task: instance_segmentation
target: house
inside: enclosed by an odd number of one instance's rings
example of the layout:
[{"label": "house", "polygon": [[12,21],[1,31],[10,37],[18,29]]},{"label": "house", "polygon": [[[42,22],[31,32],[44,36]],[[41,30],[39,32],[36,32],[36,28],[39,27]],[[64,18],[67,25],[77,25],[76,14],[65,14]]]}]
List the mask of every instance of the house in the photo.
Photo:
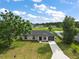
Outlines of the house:
[{"label": "house", "polygon": [[78,43],[79,41],[79,33],[75,36],[75,39]]},{"label": "house", "polygon": [[26,34],[22,36],[22,39],[25,40],[30,40],[43,41],[53,41],[54,40],[54,36],[52,35],[53,34],[48,31],[42,30],[33,30],[31,34]]}]

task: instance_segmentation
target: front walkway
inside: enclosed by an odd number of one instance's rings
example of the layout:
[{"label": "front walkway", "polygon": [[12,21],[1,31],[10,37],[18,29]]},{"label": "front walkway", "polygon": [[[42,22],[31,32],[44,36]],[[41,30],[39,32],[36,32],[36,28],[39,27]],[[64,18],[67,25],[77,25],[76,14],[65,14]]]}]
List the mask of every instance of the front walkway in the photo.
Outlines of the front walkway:
[{"label": "front walkway", "polygon": [[56,41],[50,41],[49,44],[53,53],[52,58],[50,59],[71,59],[69,58],[68,58],[58,46],[55,42]]}]

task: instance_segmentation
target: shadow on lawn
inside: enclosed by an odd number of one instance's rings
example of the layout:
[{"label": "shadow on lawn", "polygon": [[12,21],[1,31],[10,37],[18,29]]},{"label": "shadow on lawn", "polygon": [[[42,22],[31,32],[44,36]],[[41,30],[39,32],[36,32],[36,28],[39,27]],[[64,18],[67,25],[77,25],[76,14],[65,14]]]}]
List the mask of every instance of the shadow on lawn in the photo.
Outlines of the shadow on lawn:
[{"label": "shadow on lawn", "polygon": [[14,46],[10,46],[6,43],[8,42],[3,42],[5,43],[1,43],[0,46],[0,54],[5,54],[8,50],[13,49],[16,47]]},{"label": "shadow on lawn", "polygon": [[50,48],[48,44],[47,44],[43,46],[38,48],[37,52],[40,54],[45,54],[49,52],[50,52],[51,49]]},{"label": "shadow on lawn", "polygon": [[32,42],[37,43],[39,41],[35,41],[25,40],[18,40],[14,42],[13,42],[11,46],[8,46],[7,42],[5,42],[1,44],[0,45],[0,54],[4,54],[9,50],[13,49],[24,46],[26,42],[26,41],[31,43]]},{"label": "shadow on lawn", "polygon": [[0,54],[5,54],[8,50],[16,48],[14,47],[10,47],[6,45],[0,44]]}]

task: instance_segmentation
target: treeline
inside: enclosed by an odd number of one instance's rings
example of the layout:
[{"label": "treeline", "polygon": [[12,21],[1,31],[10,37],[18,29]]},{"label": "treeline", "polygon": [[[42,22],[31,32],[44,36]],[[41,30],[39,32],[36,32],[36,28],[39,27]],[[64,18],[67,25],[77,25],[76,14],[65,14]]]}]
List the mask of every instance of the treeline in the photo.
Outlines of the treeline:
[{"label": "treeline", "polygon": [[[49,27],[51,25],[52,26],[61,28],[63,24],[63,22],[58,22],[52,23],[53,22],[49,23],[42,23],[40,24],[36,23],[38,24],[33,24],[35,28],[36,27],[40,26],[45,27]],[[78,28],[79,28],[79,22],[75,22],[75,27]]]},{"label": "treeline", "polygon": [[51,25],[51,26],[62,27],[62,22],[52,23],[53,22],[49,23],[44,23],[38,24],[38,23],[33,25],[36,27],[37,26],[42,26],[47,27]]}]

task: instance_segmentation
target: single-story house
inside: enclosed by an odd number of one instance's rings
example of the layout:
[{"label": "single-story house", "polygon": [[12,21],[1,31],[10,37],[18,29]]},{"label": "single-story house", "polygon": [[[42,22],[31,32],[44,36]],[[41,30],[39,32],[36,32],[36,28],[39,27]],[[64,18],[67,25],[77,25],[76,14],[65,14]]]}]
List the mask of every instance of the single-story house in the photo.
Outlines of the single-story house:
[{"label": "single-story house", "polygon": [[30,40],[43,41],[53,41],[54,40],[54,36],[52,35],[53,34],[48,31],[42,30],[34,30],[30,33],[32,34],[26,34],[22,36],[22,39],[25,40]]}]

